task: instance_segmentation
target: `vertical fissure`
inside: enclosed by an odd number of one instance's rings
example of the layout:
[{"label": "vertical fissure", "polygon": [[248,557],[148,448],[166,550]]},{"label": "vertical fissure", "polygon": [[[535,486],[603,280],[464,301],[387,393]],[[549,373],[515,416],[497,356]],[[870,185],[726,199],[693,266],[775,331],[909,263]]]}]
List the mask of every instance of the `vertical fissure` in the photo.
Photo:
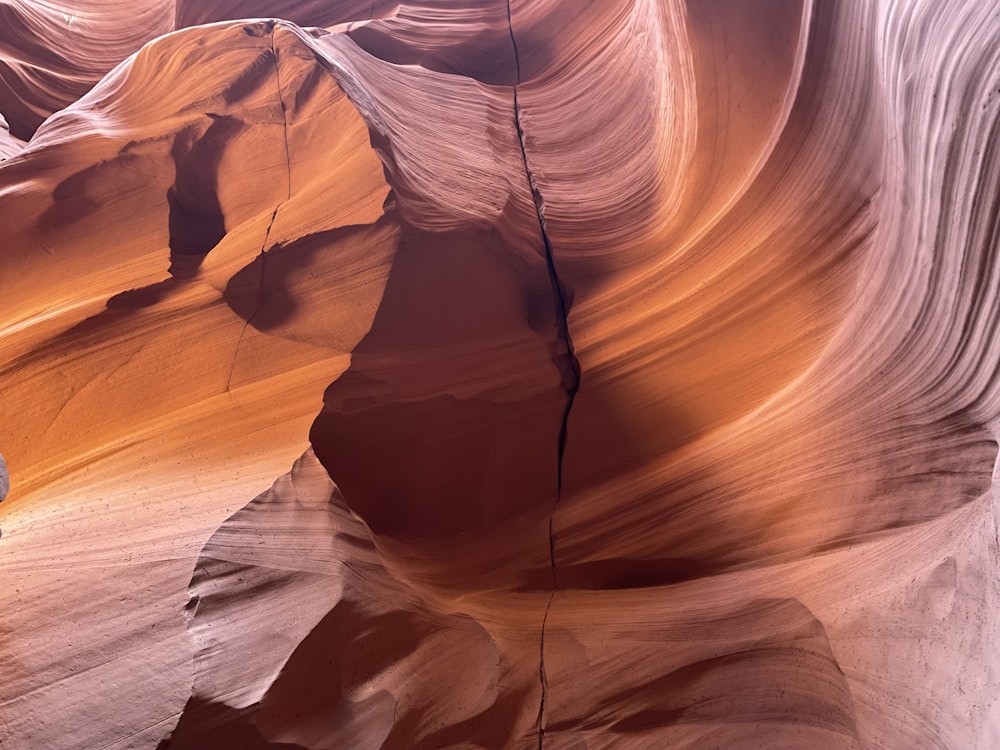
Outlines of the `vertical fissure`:
[{"label": "vertical fissure", "polygon": [[539,677],[541,693],[538,715],[538,748],[543,748],[545,735],[545,712],[548,695],[548,682],[545,664],[545,641],[547,622],[558,587],[555,551],[554,518],[555,509],[561,499],[563,483],[563,465],[569,416],[580,385],[580,366],[575,354],[568,323],[568,299],[557,272],[551,241],[547,232],[544,203],[528,161],[519,95],[521,80],[520,58],[513,27],[510,0],[506,0],[507,19],[515,66],[515,82],[513,88],[513,103],[515,124],[524,171],[532,197],[542,239],[547,270],[554,297],[557,331],[557,348],[553,355],[553,359],[562,376],[562,385],[568,396],[562,417],[557,444],[557,478],[556,497],[548,523],[549,556],[551,577],[551,589],[542,620],[539,647]]},{"label": "vertical fissure", "polygon": [[286,198],[275,205],[268,223],[263,241],[258,256],[260,263],[260,271],[257,294],[254,310],[245,321],[236,345],[226,385],[226,391],[232,396],[231,387],[239,352],[246,333],[262,306],[264,291],[264,281],[267,249],[270,235],[280,207],[291,199],[291,174],[287,116],[285,104],[283,98],[278,57],[275,45],[275,37],[276,25],[272,25],[270,38],[271,48],[271,54],[274,61],[277,95],[282,118],[282,132],[286,165]]}]

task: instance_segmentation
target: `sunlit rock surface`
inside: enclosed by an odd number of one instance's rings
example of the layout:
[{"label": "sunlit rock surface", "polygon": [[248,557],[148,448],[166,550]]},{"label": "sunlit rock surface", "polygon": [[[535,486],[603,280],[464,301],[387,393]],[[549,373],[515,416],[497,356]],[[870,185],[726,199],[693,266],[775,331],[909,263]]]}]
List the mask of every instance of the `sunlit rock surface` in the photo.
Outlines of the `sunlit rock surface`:
[{"label": "sunlit rock surface", "polygon": [[764,0],[555,0],[380,2],[0,2],[0,452],[0,570],[0,745],[6,750],[436,748],[1000,748],[1000,589],[995,462],[1000,386],[1000,10],[979,0]]}]

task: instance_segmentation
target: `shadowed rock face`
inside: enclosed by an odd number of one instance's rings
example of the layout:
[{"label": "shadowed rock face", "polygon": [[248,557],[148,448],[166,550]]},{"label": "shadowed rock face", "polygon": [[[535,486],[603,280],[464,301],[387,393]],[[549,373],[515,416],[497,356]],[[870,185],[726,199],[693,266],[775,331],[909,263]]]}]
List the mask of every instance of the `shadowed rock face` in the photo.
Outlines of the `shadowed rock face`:
[{"label": "shadowed rock face", "polygon": [[43,3],[0,0],[0,384],[5,408],[0,428],[0,566],[0,744],[6,750],[436,748],[992,748],[1000,746],[998,545],[994,483],[1000,391],[1000,19],[987,2],[945,1],[710,0],[315,2]]}]

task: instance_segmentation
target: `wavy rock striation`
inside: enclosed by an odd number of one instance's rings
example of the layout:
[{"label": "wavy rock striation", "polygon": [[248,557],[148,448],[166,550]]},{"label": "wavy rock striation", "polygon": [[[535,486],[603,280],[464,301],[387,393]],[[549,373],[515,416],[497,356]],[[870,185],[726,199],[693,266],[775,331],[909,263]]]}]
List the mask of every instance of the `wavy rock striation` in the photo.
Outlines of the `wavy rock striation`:
[{"label": "wavy rock striation", "polygon": [[351,748],[992,748],[1000,744],[1000,596],[995,469],[1000,408],[1000,16],[976,1],[693,0],[317,2],[82,4],[0,0],[0,253],[0,382],[2,390],[0,505],[0,744],[13,750]]}]

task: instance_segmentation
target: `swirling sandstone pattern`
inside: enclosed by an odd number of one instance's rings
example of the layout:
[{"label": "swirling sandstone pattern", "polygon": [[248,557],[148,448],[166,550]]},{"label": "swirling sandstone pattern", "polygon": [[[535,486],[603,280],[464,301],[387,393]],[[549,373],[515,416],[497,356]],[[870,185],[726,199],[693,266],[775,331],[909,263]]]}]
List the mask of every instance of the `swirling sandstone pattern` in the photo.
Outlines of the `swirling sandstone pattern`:
[{"label": "swirling sandstone pattern", "polygon": [[433,748],[994,748],[1000,745],[1000,590],[995,469],[1000,396],[1000,10],[977,0],[695,0],[320,2],[0,2],[0,387],[4,408],[0,426],[0,509],[0,744],[5,750]]}]

